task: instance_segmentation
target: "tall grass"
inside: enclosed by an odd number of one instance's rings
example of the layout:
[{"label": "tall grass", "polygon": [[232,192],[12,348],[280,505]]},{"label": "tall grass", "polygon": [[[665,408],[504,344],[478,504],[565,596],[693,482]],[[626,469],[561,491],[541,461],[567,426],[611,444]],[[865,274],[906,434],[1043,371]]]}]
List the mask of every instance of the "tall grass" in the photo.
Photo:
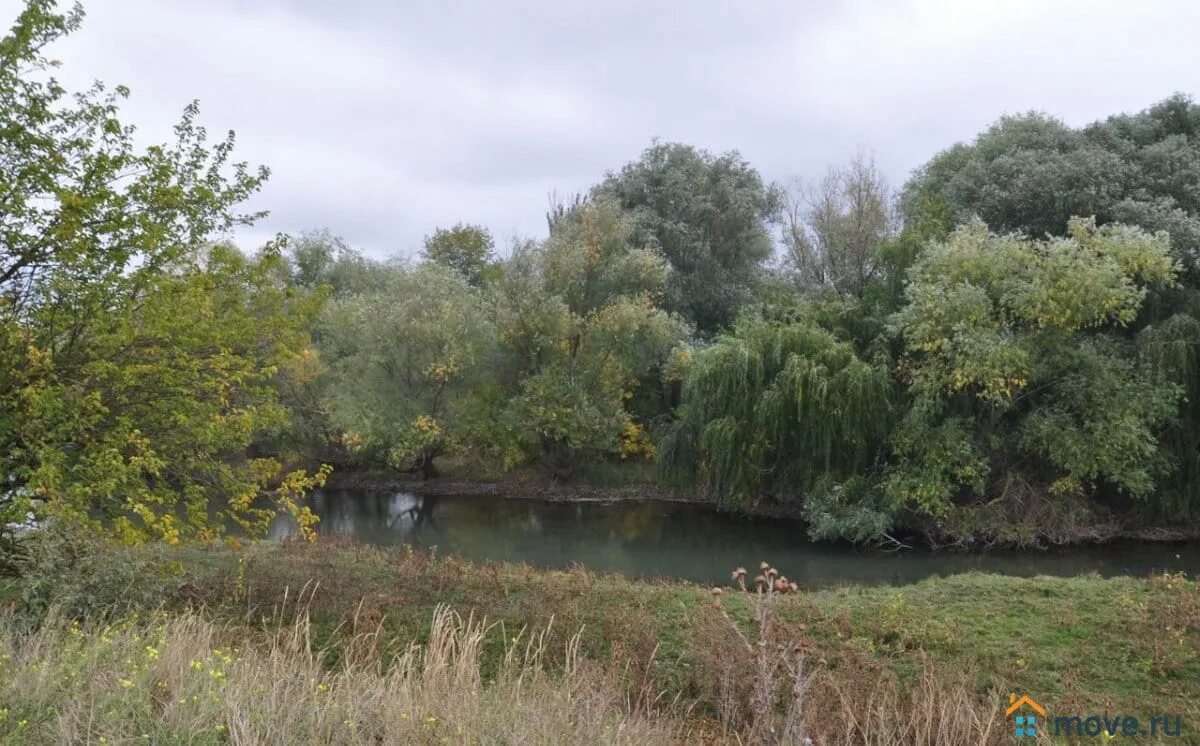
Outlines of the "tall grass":
[{"label": "tall grass", "polygon": [[764,561],[761,574],[748,584],[744,567],[732,572],[736,598],[741,597],[748,620],[732,613],[723,600],[728,596],[719,586],[711,590],[714,614],[698,626],[693,648],[707,684],[706,699],[713,703],[724,732],[745,743],[769,745],[786,744],[834,746],[984,746],[1003,742],[1008,733],[999,704],[1002,700],[997,691],[982,702],[963,673],[938,669],[928,658],[922,660],[919,674],[902,683],[868,659],[844,657],[836,667],[829,667],[804,627],[785,624],[778,611],[781,604],[800,593],[797,586]]},{"label": "tall grass", "polygon": [[578,658],[578,635],[567,646],[564,671],[549,671],[542,661],[546,640],[545,632],[506,637],[502,665],[486,680],[479,665],[482,646],[501,630],[441,607],[434,614],[427,641],[390,653],[380,650],[378,628],[349,636],[339,650],[314,650],[308,616],[302,613],[276,633],[248,635],[247,630],[217,626],[193,612],[88,627],[53,619],[27,634],[0,619],[0,741],[45,744],[75,743],[304,744],[677,743],[686,738],[679,720],[636,711],[609,676]]}]

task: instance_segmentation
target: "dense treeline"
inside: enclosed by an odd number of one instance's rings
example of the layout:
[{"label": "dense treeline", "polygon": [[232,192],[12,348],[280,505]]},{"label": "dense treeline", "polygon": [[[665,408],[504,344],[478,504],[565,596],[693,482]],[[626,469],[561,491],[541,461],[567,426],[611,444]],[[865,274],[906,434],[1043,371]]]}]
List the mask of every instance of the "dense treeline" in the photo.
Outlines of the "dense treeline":
[{"label": "dense treeline", "polygon": [[432,232],[418,258],[381,260],[365,256],[328,231],[281,238],[250,255],[225,243],[229,229],[256,219],[236,209],[268,176],[232,159],[233,137],[210,143],[190,106],[168,144],[139,150],[117,107],[127,91],[99,87],[72,98],[50,75],[43,48],[80,24],[81,13],[60,14],[50,0],[32,0],[0,48],[0,523],[5,537],[31,514],[111,520],[126,536],[213,537],[231,522],[254,528],[278,507],[259,500],[264,493],[308,521],[295,498],[334,469],[395,469],[433,478],[445,456],[468,453],[506,469],[531,464],[556,481],[572,480],[584,463],[656,461],[660,479],[735,505],[778,504],[804,514],[815,536],[870,540],[914,530],[933,538],[1067,539],[1115,517],[1146,522],[1191,520],[1200,506],[1200,257],[1200,108],[1183,95],[1076,130],[1040,113],[1004,118],[973,141],[939,153],[896,191],[862,153],[817,181],[788,190],[768,183],[743,158],[660,141],[587,192],[552,206],[545,240],[522,239],[499,251],[487,229],[464,223]]}]

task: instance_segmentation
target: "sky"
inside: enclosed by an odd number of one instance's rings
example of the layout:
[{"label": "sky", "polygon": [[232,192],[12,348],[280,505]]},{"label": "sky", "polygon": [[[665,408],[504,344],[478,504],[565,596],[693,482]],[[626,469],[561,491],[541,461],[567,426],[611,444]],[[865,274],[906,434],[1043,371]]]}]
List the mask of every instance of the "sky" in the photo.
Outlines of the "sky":
[{"label": "sky", "polygon": [[[1200,97],[1200,4],[1192,0],[836,0],[776,2],[519,0],[515,2],[439,0],[86,0],[84,28],[50,51],[64,63],[59,78],[76,89],[97,79],[133,90],[123,110],[146,143],[165,141],[186,104],[199,99],[202,123],[213,133],[236,130],[240,158],[272,168],[271,180],[249,207],[270,210],[270,217],[233,237],[247,249],[275,234],[326,228],[373,256],[415,255],[433,228],[465,221],[488,226],[502,254],[514,236],[542,237],[549,195],[581,192],[637,156],[656,137],[720,152],[737,149],[770,181],[812,180],[865,149],[896,187],[936,152],[978,133],[1001,115],[1039,110],[1077,126],[1114,113],[1140,110],[1177,91]],[[20,11],[20,0],[0,0],[0,16],[6,24]]]}]

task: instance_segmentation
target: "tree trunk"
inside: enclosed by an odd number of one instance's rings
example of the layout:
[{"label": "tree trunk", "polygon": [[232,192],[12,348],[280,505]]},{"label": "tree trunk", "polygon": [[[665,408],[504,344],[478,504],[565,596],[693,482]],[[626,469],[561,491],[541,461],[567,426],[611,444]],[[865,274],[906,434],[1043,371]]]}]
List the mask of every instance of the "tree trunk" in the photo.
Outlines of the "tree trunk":
[{"label": "tree trunk", "polygon": [[421,475],[422,480],[429,480],[439,476],[434,464],[434,454],[427,452],[422,452],[418,457],[416,466]]},{"label": "tree trunk", "polygon": [[568,440],[550,438],[546,436],[541,436],[540,440],[543,462],[549,473],[552,483],[570,482],[573,475],[573,451]]}]

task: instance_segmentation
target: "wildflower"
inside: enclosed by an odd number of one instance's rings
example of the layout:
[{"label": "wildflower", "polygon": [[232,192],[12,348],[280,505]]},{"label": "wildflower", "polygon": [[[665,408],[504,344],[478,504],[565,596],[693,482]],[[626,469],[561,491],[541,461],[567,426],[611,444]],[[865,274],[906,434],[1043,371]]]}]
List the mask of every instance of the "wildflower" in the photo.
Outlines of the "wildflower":
[{"label": "wildflower", "polygon": [[133,681],[129,679],[119,679],[118,684],[123,688],[131,688],[133,685]]},{"label": "wildflower", "polygon": [[145,649],[148,656],[150,660],[157,660],[159,657],[159,651],[155,647],[151,646],[146,646]]},{"label": "wildflower", "polygon": [[329,690],[329,686],[323,683],[317,685],[316,690],[317,693],[323,693]]},{"label": "wildflower", "polygon": [[739,584],[742,589],[745,590],[745,580],[747,572],[744,567],[738,567],[731,572],[731,580],[735,583]]},{"label": "wildflower", "polygon": [[713,587],[711,590],[712,600],[712,604],[714,608],[720,608],[720,598],[723,592],[720,587]]},{"label": "wildflower", "polygon": [[202,661],[196,660],[192,660],[189,665],[192,669],[197,671],[201,670],[205,667]]}]

